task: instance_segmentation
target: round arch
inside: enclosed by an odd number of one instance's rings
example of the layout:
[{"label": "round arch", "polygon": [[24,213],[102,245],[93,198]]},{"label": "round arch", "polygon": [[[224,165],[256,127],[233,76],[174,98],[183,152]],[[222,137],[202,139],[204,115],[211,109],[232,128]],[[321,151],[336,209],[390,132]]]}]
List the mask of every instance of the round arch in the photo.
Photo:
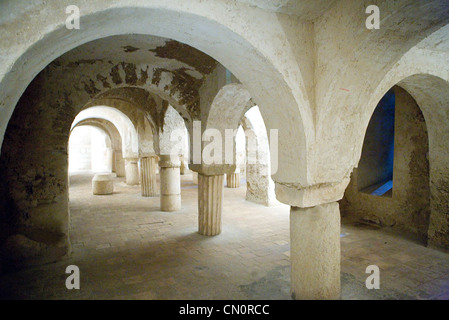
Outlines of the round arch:
[{"label": "round arch", "polygon": [[78,114],[72,124],[71,130],[83,121],[93,118],[103,119],[112,123],[118,130],[122,139],[122,150],[124,158],[137,158],[139,150],[139,141],[137,131],[131,120],[122,112],[114,108],[106,106],[96,106],[85,109]]},{"label": "round arch", "polygon": [[[227,134],[231,129],[235,134],[239,127],[241,120],[248,108],[251,99],[251,95],[242,84],[233,83],[224,86],[220,89],[214,98],[205,118],[205,126],[201,128],[201,134],[207,130],[211,130],[210,134],[216,133],[221,135],[222,149],[222,154],[221,161],[218,167],[226,168],[229,173],[234,172],[236,163],[235,135],[228,137]],[[232,162],[231,164],[226,154],[227,140],[232,138]],[[208,171],[210,166],[212,171],[215,170],[216,164],[210,165],[202,165],[202,171]],[[191,146],[190,150],[193,152],[194,150],[193,146],[195,142],[193,142],[194,135],[192,132],[190,142]],[[214,141],[202,143],[207,147],[208,144],[216,144],[215,139]],[[194,154],[191,159],[195,160]]]},{"label": "round arch", "polygon": [[82,126],[92,126],[104,131],[106,133],[107,133],[111,140],[112,148],[117,150],[121,150],[122,146],[122,139],[118,130],[113,123],[107,120],[98,118],[89,118],[84,120],[80,121],[73,127],[72,127],[71,131],[77,127]]},{"label": "round arch", "polygon": [[90,124],[85,123],[85,124],[76,126],[70,133],[68,148],[69,176],[73,173],[86,172],[84,171],[101,172],[113,172],[115,171],[113,159],[114,155],[113,143],[113,139],[109,131],[104,126],[98,125],[93,122]]},{"label": "round arch", "polygon": [[[426,66],[424,72],[423,65],[415,64],[414,68],[408,69],[406,64],[391,71],[393,74],[380,84],[382,88],[396,85],[404,92],[413,98],[423,115],[427,132],[428,155],[423,155],[427,158],[429,167],[426,185],[430,193],[430,217],[426,223],[426,229],[419,233],[424,234],[428,245],[445,249],[449,249],[449,220],[447,213],[449,206],[449,190],[447,186],[449,182],[449,115],[447,107],[449,106],[449,79],[442,78],[446,75],[444,68],[438,68],[432,71]],[[359,137],[358,145],[362,148],[366,130]],[[363,118],[364,123],[370,121]],[[369,116],[368,112],[365,116]]]},{"label": "round arch", "polygon": [[[447,18],[449,11],[447,2],[439,0],[426,1],[378,2],[381,15],[381,26],[379,30],[369,30],[364,28],[366,15],[360,14],[366,9],[366,3],[359,1],[337,1],[335,6],[325,14],[323,19],[316,24],[316,39],[320,54],[319,70],[325,70],[316,80],[317,103],[316,122],[316,145],[311,151],[310,157],[315,161],[309,163],[310,174],[316,178],[317,182],[329,180],[338,181],[347,178],[358,161],[361,149],[360,134],[364,133],[370,117],[365,115],[366,111],[371,115],[382,96],[400,80],[392,82],[377,93],[379,83],[385,84],[384,80],[389,78],[391,69],[401,68],[404,62],[403,58],[437,33],[447,33]],[[415,56],[414,63],[419,64],[426,59],[427,52],[423,57]],[[336,28],[337,33],[330,33],[327,28],[320,28],[331,24]],[[427,46],[431,48],[443,39],[440,38],[432,44],[428,41]],[[413,63],[408,66],[410,70],[415,69]],[[335,60],[335,52],[339,52],[339,56]],[[438,53],[434,52],[430,56],[435,57]]]},{"label": "round arch", "polygon": [[[86,42],[109,36],[123,34],[150,34],[176,40],[190,45],[210,55],[229,69],[240,79],[259,103],[262,113],[266,119],[267,128],[279,129],[279,139],[286,145],[279,148],[279,169],[275,179],[285,182],[301,181],[307,184],[307,142],[314,139],[313,118],[300,71],[291,52],[287,52],[289,61],[288,66],[283,66],[286,57],[279,58],[270,45],[267,49],[265,42],[260,40],[260,28],[267,28],[273,39],[273,48],[288,45],[287,41],[276,36],[276,32],[281,32],[282,28],[276,16],[258,11],[259,15],[253,29],[249,30],[246,26],[245,17],[238,14],[245,12],[246,6],[239,11],[233,11],[225,4],[199,2],[187,7],[176,3],[160,1],[131,6],[126,0],[115,4],[113,8],[103,9],[93,4],[83,7],[82,27],[79,31],[67,30],[64,24],[65,18],[58,22],[54,21],[49,25],[35,24],[43,27],[42,36],[28,47],[25,51],[9,68],[0,82],[1,104],[5,106],[2,110],[2,120],[0,131],[2,138],[9,119],[19,98],[35,75],[52,61],[64,53]],[[48,14],[59,18],[66,7],[59,3],[47,9]],[[275,28],[268,29],[265,24],[266,19],[271,19]],[[292,169],[290,164],[296,161],[301,162]],[[236,18],[241,19],[242,23],[235,23]],[[280,107],[284,112],[276,112]]]},{"label": "round arch", "polygon": [[125,165],[122,150],[122,139],[118,130],[113,123],[109,122],[108,120],[96,118],[90,118],[79,122],[72,130],[77,127],[86,125],[96,127],[103,130],[109,134],[112,144],[112,152],[113,150],[112,159],[112,171],[116,173],[118,177],[125,177]]},{"label": "round arch", "polygon": [[[269,144],[267,135],[263,120],[257,106],[255,106],[246,112],[241,122],[243,128],[245,133],[247,142],[246,145],[247,150],[246,163],[246,177],[247,185],[246,200],[251,201],[269,206],[277,202],[274,189],[274,184],[270,176],[270,157]],[[250,146],[251,143],[255,146]]]},{"label": "round arch", "polygon": [[449,250],[449,219],[447,213],[449,209],[449,173],[449,115],[448,111],[449,101],[449,81],[436,76],[425,74],[416,74],[403,79],[397,84],[412,95],[422,111],[427,125],[429,141],[429,153],[428,157],[430,170],[430,202],[431,210],[428,234],[428,241],[429,246],[442,247]]}]

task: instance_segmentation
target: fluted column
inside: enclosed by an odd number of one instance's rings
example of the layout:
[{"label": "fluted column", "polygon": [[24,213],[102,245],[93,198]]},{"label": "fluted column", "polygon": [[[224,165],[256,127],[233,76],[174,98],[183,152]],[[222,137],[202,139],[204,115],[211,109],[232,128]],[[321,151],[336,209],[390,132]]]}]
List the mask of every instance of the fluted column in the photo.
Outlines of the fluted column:
[{"label": "fluted column", "polygon": [[227,187],[230,188],[239,188],[240,186],[240,171],[239,169],[235,169],[237,170],[233,173],[229,174],[226,175]]},{"label": "fluted column", "polygon": [[160,198],[161,210],[170,212],[177,211],[181,209],[181,197],[180,174],[180,166],[179,157],[177,160],[173,159],[168,155],[161,155],[159,163],[160,169]]},{"label": "fluted column", "polygon": [[134,158],[126,158],[125,161],[125,168],[126,184],[129,185],[138,185],[139,183],[139,174],[138,163],[138,159]]},{"label": "fluted column", "polygon": [[223,189],[224,175],[212,175],[210,176],[198,174],[198,224],[199,234],[207,236],[213,236],[221,233],[221,216],[223,204],[222,202],[223,196]]},{"label": "fluted column", "polygon": [[141,193],[143,197],[152,197],[157,196],[157,184],[156,175],[157,159],[153,155],[149,157],[142,157],[140,160],[140,165],[141,187]]}]

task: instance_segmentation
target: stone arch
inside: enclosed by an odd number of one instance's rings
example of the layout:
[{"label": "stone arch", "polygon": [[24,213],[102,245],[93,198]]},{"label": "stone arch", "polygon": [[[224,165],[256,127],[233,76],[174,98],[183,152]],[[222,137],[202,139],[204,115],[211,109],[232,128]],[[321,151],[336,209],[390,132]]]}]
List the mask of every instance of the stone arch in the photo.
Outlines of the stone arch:
[{"label": "stone arch", "polygon": [[110,137],[112,144],[112,148],[113,152],[112,157],[112,172],[116,173],[118,177],[125,177],[125,167],[123,155],[122,150],[122,139],[118,130],[113,123],[107,120],[98,118],[90,118],[81,121],[75,126],[72,129],[72,130],[76,127],[85,125],[97,127],[107,132]]},{"label": "stone arch", "polygon": [[[291,46],[287,40],[277,36],[283,29],[276,16],[258,10],[257,23],[249,29],[244,21],[248,18],[237,14],[246,12],[247,6],[231,11],[226,4],[198,2],[188,7],[169,2],[154,2],[131,6],[126,2],[116,4],[111,8],[104,10],[93,4],[88,5],[84,8],[83,27],[67,36],[68,31],[63,24],[63,20],[59,22],[40,18],[40,23],[35,24],[43,28],[38,40],[32,41],[23,53],[6,67],[11,71],[5,72],[0,84],[2,95],[0,99],[5,107],[2,111],[2,118],[6,121],[0,126],[2,133],[6,130],[6,122],[10,117],[19,98],[33,77],[49,63],[65,52],[88,41],[117,34],[151,34],[165,37],[186,43],[208,54],[231,70],[251,92],[253,96],[259,103],[268,128],[278,129],[280,140],[285,141],[286,147],[279,148],[279,161],[281,170],[277,172],[276,179],[283,182],[302,181],[307,184],[307,144],[314,139],[313,118],[300,70],[292,51],[287,49],[281,59],[274,48]],[[44,11],[50,16],[59,17],[58,12],[64,12],[63,4],[56,4]],[[265,28],[268,33],[272,34],[272,43],[267,47],[266,42],[259,40],[260,28]],[[269,27],[265,23],[268,18],[274,23]],[[241,24],[235,22],[235,18],[243,19]],[[281,107],[285,112],[279,113],[275,111]],[[291,166],[295,161],[300,161],[299,165]],[[21,74],[20,81],[15,75]],[[218,39],[213,43],[209,39]]]},{"label": "stone arch", "polygon": [[[83,94],[72,93],[72,96],[64,92],[62,86],[55,86],[56,90],[42,90],[48,82],[43,71],[30,85],[20,100],[9,125],[7,139],[2,148],[1,161],[1,170],[6,178],[0,185],[2,214],[1,221],[6,223],[5,242],[10,235],[14,241],[22,241],[11,246],[16,249],[8,253],[12,265],[20,265],[39,264],[57,260],[70,253],[69,231],[68,180],[68,168],[67,147],[70,130],[76,115],[92,98],[87,92]],[[126,184],[138,184],[139,180],[137,159],[138,155],[137,135],[134,125],[129,118],[119,115],[124,120],[124,128],[132,128],[129,140],[135,145],[130,151],[136,158],[129,160],[126,166]],[[32,252],[23,249],[22,245],[33,246]],[[111,108],[116,116],[120,113],[117,109]],[[15,193],[10,190],[25,190],[25,192]],[[42,107],[49,112],[41,112]],[[24,120],[29,126],[23,126]],[[97,117],[104,117],[100,112]],[[92,114],[84,119],[95,116]]]},{"label": "stone arch", "polygon": [[[378,103],[387,92],[396,85],[400,86],[404,79],[413,79],[420,75],[424,78],[435,79],[441,79],[441,81],[449,81],[449,67],[447,64],[448,54],[445,49],[449,42],[449,24],[433,32],[433,33],[403,55],[399,61],[392,67],[388,71],[381,81],[378,82],[374,90],[370,91],[369,96],[364,107],[358,115],[351,127],[357,130],[358,134],[352,134],[353,137],[351,146],[356,159],[360,159],[361,150],[367,127],[373,113]],[[429,119],[433,110],[426,110],[420,105],[428,126],[430,126]],[[414,93],[406,88],[405,89],[414,97]],[[438,96],[444,96],[441,92]]]},{"label": "stone arch", "polygon": [[[209,172],[214,172],[215,167],[227,168],[226,170],[230,173],[234,172],[236,165],[235,135],[232,138],[233,155],[232,163],[228,163],[226,156],[226,130],[234,130],[235,133],[238,129],[242,118],[249,107],[251,98],[250,94],[242,84],[232,83],[224,86],[220,89],[214,98],[212,103],[205,118],[205,127],[201,127],[201,134],[207,130],[215,130],[221,134],[222,142],[222,155],[220,165],[202,165],[202,171],[205,173]],[[194,133],[190,133],[191,141],[191,153],[194,151]],[[202,150],[209,144],[207,142],[204,143]],[[195,161],[194,155],[192,153],[190,158]],[[213,143],[215,141],[210,141],[209,143]]]},{"label": "stone arch", "polygon": [[449,104],[449,81],[432,75],[424,74],[416,74],[403,79],[397,84],[411,94],[421,109],[427,125],[429,141],[429,153],[428,157],[430,170],[430,219],[428,233],[428,245],[449,249],[449,219],[447,214],[449,206],[449,190],[447,186],[449,183],[449,147],[448,143],[449,139],[449,115],[446,108]]},{"label": "stone arch", "polygon": [[93,118],[97,118],[106,120],[112,123],[118,130],[122,139],[122,150],[124,158],[137,158],[139,153],[139,140],[136,128],[132,121],[122,112],[114,108],[106,106],[96,106],[85,109],[78,114],[72,124],[72,130],[81,122]]},{"label": "stone arch", "polygon": [[94,125],[85,124],[76,126],[70,133],[68,148],[69,175],[73,173],[86,171],[99,172],[114,172],[113,160],[114,154],[112,135],[101,125]]},{"label": "stone arch", "polygon": [[447,163],[448,155],[446,146],[448,126],[447,121],[447,114],[443,111],[448,105],[449,66],[447,62],[449,58],[447,50],[449,25],[445,25],[429,35],[404,54],[389,70],[371,93],[357,119],[350,127],[359,127],[360,134],[353,134],[349,141],[353,141],[350,145],[358,160],[362,151],[362,147],[369,121],[379,101],[391,87],[397,86],[407,92],[416,102],[424,118],[428,136],[428,144],[429,152],[428,156],[429,168],[430,184],[430,216],[429,227],[426,236],[428,245],[447,249],[449,245],[448,236],[449,230],[447,217],[442,213],[447,211],[447,191],[441,186],[447,184]]},{"label": "stone arch", "polygon": [[[449,136],[448,116],[446,111],[449,104],[449,85],[448,66],[442,62],[447,60],[447,54],[441,51],[439,59],[431,62],[426,54],[426,50],[422,48],[416,48],[403,57],[399,63],[391,70],[377,88],[375,94],[369,101],[369,110],[374,111],[375,104],[374,100],[379,99],[387,90],[391,86],[397,85],[409,93],[417,103],[424,117],[427,129],[429,150],[428,158],[429,162],[430,188],[430,219],[427,235],[428,245],[445,249],[449,248],[449,222],[446,213],[449,207],[448,200],[447,182],[449,178],[447,173],[449,169],[447,165],[449,157],[447,143]],[[363,143],[364,134],[360,134],[357,143],[357,147]],[[362,119],[363,123],[368,123],[366,114]]]},{"label": "stone arch", "polygon": [[362,155],[358,168],[353,170],[352,179],[342,202],[342,213],[352,219],[356,218],[386,227],[390,227],[406,233],[422,243],[427,244],[430,215],[429,163],[428,159],[429,145],[428,128],[420,107],[409,92],[398,86],[394,86],[380,101],[370,121],[365,137]]},{"label": "stone arch", "polygon": [[71,132],[75,127],[82,126],[91,126],[96,127],[104,131],[110,137],[111,141],[111,147],[120,151],[122,147],[122,139],[118,130],[113,123],[107,120],[99,118],[89,118],[84,120],[79,121],[75,126],[73,126]]},{"label": "stone arch", "polygon": [[[180,114],[170,104],[164,115],[162,127],[158,129],[157,139],[155,139],[156,143],[155,149],[157,154],[162,155],[170,155],[175,154],[181,156],[187,155],[188,149],[186,145],[188,137],[188,133],[186,131],[186,124],[184,120]],[[181,141],[174,141],[175,135]]]},{"label": "stone arch", "polygon": [[[382,15],[381,28],[377,30],[367,30],[364,26],[366,15],[358,14],[366,9],[366,2],[346,1],[337,2],[333,9],[322,17],[323,26],[331,23],[341,36],[335,37],[325,28],[320,28],[320,23],[316,24],[317,35],[316,39],[320,54],[319,70],[326,70],[317,80],[315,90],[320,93],[317,97],[316,141],[323,141],[313,149],[311,157],[316,160],[310,166],[311,174],[319,180],[329,179],[340,181],[349,175],[360,156],[359,133],[363,133],[371,117],[366,115],[366,111],[371,115],[378,102],[389,89],[399,81],[393,82],[382,88],[381,92],[377,92],[378,85],[388,78],[391,69],[397,68],[405,56],[441,30],[447,28],[447,17],[449,9],[444,1],[436,0],[423,2],[416,1],[404,2],[383,2],[378,4]],[[333,57],[335,48],[341,55],[336,61]],[[415,56],[414,62],[420,64],[423,57]],[[341,14],[341,12],[351,12],[351,14]],[[410,69],[415,69],[414,65],[409,65]],[[340,51],[339,47],[346,48]]]},{"label": "stone arch", "polygon": [[[241,122],[246,135],[247,142],[246,173],[247,186],[246,199],[250,201],[263,204],[267,206],[272,205],[275,201],[274,183],[271,178],[270,173],[270,156],[269,143],[265,127],[263,125],[263,120],[256,105],[246,112]],[[250,143],[256,144],[255,148],[256,154],[250,156],[250,152],[248,145]]]},{"label": "stone arch", "polygon": [[[127,114],[129,118],[136,122],[138,117],[136,114],[143,113],[144,117],[151,124],[153,133],[156,133],[158,127],[162,127],[164,115],[170,104],[181,116],[188,123],[192,122],[192,117],[187,110],[187,106],[181,102],[181,100],[164,92],[164,90],[155,89],[149,84],[139,86],[119,85],[114,88],[107,88],[94,96],[89,103],[86,104],[84,108],[99,105],[107,105],[118,109]],[[161,85],[170,87],[171,85],[167,80]]]},{"label": "stone arch", "polygon": [[[444,248],[449,248],[448,236],[449,232],[449,223],[447,217],[444,213],[449,206],[447,202],[448,197],[447,190],[443,185],[447,185],[448,178],[446,173],[448,169],[447,165],[449,157],[448,150],[446,143],[449,131],[446,112],[448,101],[449,66],[447,62],[449,58],[446,48],[449,42],[448,34],[449,24],[434,32],[410,50],[390,69],[382,80],[377,86],[368,100],[366,108],[358,120],[366,130],[370,118],[380,98],[392,87],[396,85],[408,92],[417,103],[424,117],[427,129],[429,150],[430,200],[430,220],[427,234],[429,246]],[[354,135],[355,142],[353,147],[358,157],[360,157],[365,131]]]},{"label": "stone arch", "polygon": [[241,120],[248,109],[248,105],[251,99],[251,96],[249,92],[242,84],[236,83],[228,84],[222,87],[215,97],[208,113],[206,123],[206,129],[215,128],[222,132],[226,129],[237,129]]}]

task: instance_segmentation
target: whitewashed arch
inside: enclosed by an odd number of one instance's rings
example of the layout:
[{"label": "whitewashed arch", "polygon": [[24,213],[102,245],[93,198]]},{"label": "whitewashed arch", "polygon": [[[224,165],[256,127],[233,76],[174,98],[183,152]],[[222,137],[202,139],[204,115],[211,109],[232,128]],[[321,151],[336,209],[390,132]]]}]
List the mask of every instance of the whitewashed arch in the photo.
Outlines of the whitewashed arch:
[{"label": "whitewashed arch", "polygon": [[128,158],[138,158],[139,142],[137,131],[131,120],[122,112],[117,109],[105,106],[97,106],[85,109],[78,114],[72,124],[72,130],[78,123],[91,118],[97,118],[104,119],[111,122],[118,130],[122,139],[122,147],[123,157]]},{"label": "whitewashed arch", "polygon": [[[3,54],[0,63],[0,136],[2,140],[8,122],[19,98],[33,78],[52,61],[66,52],[84,43],[97,39],[114,35],[127,34],[148,34],[173,39],[190,45],[210,55],[235,74],[258,102],[266,120],[267,128],[279,128],[279,135],[287,147],[279,149],[279,157],[280,169],[275,177],[280,181],[302,181],[307,184],[307,144],[314,139],[313,118],[306,87],[291,42],[285,35],[284,27],[276,14],[239,4],[215,1],[209,2],[195,0],[190,2],[157,0],[151,1],[136,1],[122,0],[112,3],[104,1],[85,2],[82,9],[81,26],[80,30],[68,30],[65,25],[66,16],[65,8],[69,3],[61,0],[48,6],[37,16],[21,16],[20,11],[9,13],[21,20],[23,27],[33,31],[17,46],[14,32],[2,34],[3,42],[9,45],[2,49]],[[281,56],[278,52],[279,48],[285,48]],[[277,112],[281,108],[284,112]]]},{"label": "whitewashed arch", "polygon": [[[257,106],[255,106],[246,112],[242,120],[242,125],[247,135],[247,144],[246,175],[247,185],[246,200],[247,200],[263,204],[267,206],[277,203],[275,193],[275,187],[270,175],[270,150],[268,138],[263,119]],[[249,149],[254,147],[255,155],[248,154],[254,152]],[[248,143],[255,143],[255,146],[248,146]]]}]

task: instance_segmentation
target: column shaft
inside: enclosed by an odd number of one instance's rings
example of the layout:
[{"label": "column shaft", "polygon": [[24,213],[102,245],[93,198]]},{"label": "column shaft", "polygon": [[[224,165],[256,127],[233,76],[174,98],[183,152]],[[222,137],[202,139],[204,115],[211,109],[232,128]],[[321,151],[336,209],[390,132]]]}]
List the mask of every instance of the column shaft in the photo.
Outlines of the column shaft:
[{"label": "column shaft", "polygon": [[213,236],[221,233],[221,217],[223,202],[222,204],[223,194],[223,187],[224,175],[217,175],[209,176],[198,174],[198,220],[199,234],[207,236]]},{"label": "column shaft", "polygon": [[184,156],[182,154],[180,157],[180,174],[183,175],[186,173],[186,168],[184,160]]},{"label": "column shaft", "polygon": [[136,159],[126,159],[125,164],[125,165],[126,185],[138,185],[139,183],[139,177],[138,160]]},{"label": "column shaft", "polygon": [[156,157],[144,157],[140,159],[140,165],[141,187],[141,193],[143,197],[152,197],[157,196],[157,187],[156,172],[156,168],[157,164]]},{"label": "column shaft", "polygon": [[161,158],[159,162],[160,168],[160,198],[161,210],[170,212],[177,211],[181,209],[181,197],[180,174],[180,165],[179,161],[171,161],[170,156],[160,155]]},{"label": "column shaft", "polygon": [[122,154],[123,153],[119,150],[120,151],[115,151],[114,155],[115,165],[115,171],[117,175],[117,177],[124,177],[126,176],[124,160]]},{"label": "column shaft", "polygon": [[291,284],[292,298],[297,299],[340,299],[340,219],[339,206],[337,202],[332,203],[326,204],[310,208],[302,208],[292,207],[290,215],[291,259]]}]

